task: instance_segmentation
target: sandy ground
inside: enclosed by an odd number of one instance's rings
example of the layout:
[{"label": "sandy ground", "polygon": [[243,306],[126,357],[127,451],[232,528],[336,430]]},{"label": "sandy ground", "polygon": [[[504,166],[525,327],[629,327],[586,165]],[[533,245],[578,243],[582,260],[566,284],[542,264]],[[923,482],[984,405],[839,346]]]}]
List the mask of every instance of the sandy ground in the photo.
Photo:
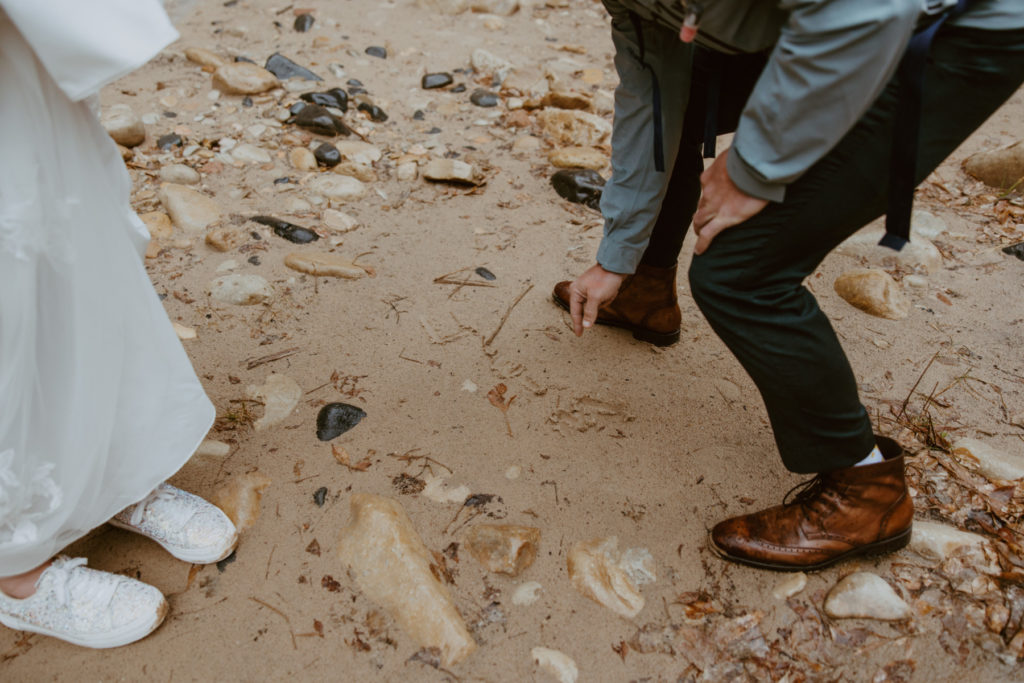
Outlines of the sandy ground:
[{"label": "sandy ground", "polygon": [[[131,162],[137,211],[159,210],[157,170],[181,158],[155,149],[155,138],[172,131],[209,148],[225,136],[259,145],[274,155],[269,165],[210,165],[198,155],[183,161],[204,171],[200,189],[215,199],[246,236],[242,247],[220,254],[178,232],[146,263],[171,318],[199,334],[184,343],[221,418],[210,437],[231,444],[228,457],[194,456],[174,482],[208,497],[237,476],[257,471],[271,478],[257,523],[244,533],[233,563],[195,568],[175,560],[152,543],[116,529],[104,529],[71,548],[96,567],[140,577],[166,592],[173,611],[159,631],[136,645],[109,652],[89,651],[38,636],[0,630],[0,677],[4,680],[548,680],[530,658],[536,645],[562,650],[577,662],[582,681],[672,680],[705,671],[708,680],[878,680],[952,681],[969,671],[979,680],[1024,680],[1000,634],[989,634],[976,612],[1008,595],[1004,586],[980,597],[945,589],[941,609],[930,608],[920,579],[939,571],[909,551],[850,563],[808,576],[807,587],[787,603],[771,596],[782,575],[722,563],[704,548],[707,529],[724,517],[773,504],[801,478],[783,470],[761,402],[748,377],[702,319],[681,281],[682,341],[658,350],[616,330],[596,329],[577,340],[550,298],[551,286],[589,266],[600,238],[599,215],[554,194],[544,139],[536,151],[513,154],[512,143],[533,129],[514,129],[469,102],[473,74],[455,73],[467,92],[423,91],[423,73],[467,68],[472,50],[482,47],[526,71],[553,62],[577,90],[611,93],[615,80],[605,16],[591,0],[529,8],[499,20],[469,13],[450,17],[401,1],[309,1],[318,23],[308,34],[292,31],[293,8],[267,0],[243,0],[231,6],[204,0],[179,24],[183,37],[146,67],[104,91],[104,104],[127,103],[139,114],[161,114]],[[959,171],[965,155],[1022,137],[1024,93],[1019,93],[924,185],[917,204],[945,221],[949,230],[936,240],[946,258],[921,288],[906,288],[914,303],[908,319],[891,322],[856,311],[832,292],[834,278],[860,261],[833,254],[809,282],[847,347],[866,402],[882,428],[920,450],[924,444],[891,418],[935,355],[907,413],[955,436],[976,436],[1007,452],[1021,452],[1024,366],[1019,350],[1024,314],[1020,285],[1024,264],[998,250],[1022,238],[1021,212]],[[254,139],[245,130],[289,106],[298,93],[258,96],[250,109],[235,95],[211,100],[211,75],[182,56],[187,45],[262,62],[276,50],[319,72],[329,87],[357,77],[391,118],[363,128],[368,140],[385,152],[367,196],[337,207],[358,219],[360,227],[339,236],[321,227],[321,206],[289,213],[286,202],[308,197],[308,175],[289,167],[284,125]],[[481,648],[449,673],[410,658],[420,649],[358,589],[333,552],[354,491],[399,498],[429,549],[449,550],[450,590]],[[615,535],[623,547],[646,547],[655,558],[658,580],[642,589],[648,606],[628,621],[575,593],[567,578],[566,553],[576,541]],[[474,522],[500,520],[541,528],[537,562],[516,580],[485,572],[467,553],[454,553],[475,510]],[[831,621],[821,611],[823,596],[840,578],[858,569],[888,579],[916,612],[910,622]],[[395,178],[394,162],[413,145],[430,142],[487,170],[487,184],[477,189]],[[305,394],[287,419],[261,432],[251,426],[263,408],[241,401],[273,371],[294,378]],[[230,306],[209,298],[208,285],[229,258],[236,272],[258,274],[272,283],[276,296],[264,306]],[[283,266],[290,251],[329,251],[356,258],[375,275],[355,280],[311,278]],[[433,474],[495,499],[479,509],[398,493],[392,479],[403,473],[424,478]],[[314,421],[322,404],[339,401],[361,406],[368,417],[330,444],[316,440]],[[244,217],[267,213],[323,231],[324,240],[294,246]],[[743,617],[764,635],[757,663],[735,664],[745,654],[731,630]],[[510,593],[525,580],[543,585],[538,603],[516,607]],[[514,399],[505,414],[486,397],[500,383]],[[369,467],[346,469],[332,455],[332,444]],[[918,517],[944,518],[919,492]],[[601,69],[602,83],[591,86],[577,78],[584,69]],[[434,279],[455,272],[475,286],[439,284]],[[388,47],[387,60],[363,54],[371,44]],[[497,275],[489,284],[472,271],[482,265]],[[924,394],[947,389],[925,412]],[[345,77],[332,76],[330,63],[344,64]],[[328,490],[322,508],[313,499],[321,486]]]}]

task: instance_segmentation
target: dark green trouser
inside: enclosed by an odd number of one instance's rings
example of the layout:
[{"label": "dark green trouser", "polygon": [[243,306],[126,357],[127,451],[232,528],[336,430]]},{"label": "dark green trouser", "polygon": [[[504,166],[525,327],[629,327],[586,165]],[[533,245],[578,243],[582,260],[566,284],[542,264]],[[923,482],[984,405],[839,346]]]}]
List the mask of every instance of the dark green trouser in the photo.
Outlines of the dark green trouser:
[{"label": "dark green trouser", "polygon": [[[780,453],[788,470],[807,474],[847,467],[866,456],[874,443],[871,423],[859,398],[852,369],[830,324],[802,282],[837,244],[886,211],[892,124],[896,103],[896,83],[890,83],[876,103],[827,156],[787,188],[785,202],[770,205],[751,220],[721,232],[704,255],[694,257],[689,274],[692,295],[712,326],[755,381],[766,404]],[[992,31],[945,26],[934,39],[926,74],[917,171],[919,183],[1013,94],[1024,79],[1024,30]]]}]

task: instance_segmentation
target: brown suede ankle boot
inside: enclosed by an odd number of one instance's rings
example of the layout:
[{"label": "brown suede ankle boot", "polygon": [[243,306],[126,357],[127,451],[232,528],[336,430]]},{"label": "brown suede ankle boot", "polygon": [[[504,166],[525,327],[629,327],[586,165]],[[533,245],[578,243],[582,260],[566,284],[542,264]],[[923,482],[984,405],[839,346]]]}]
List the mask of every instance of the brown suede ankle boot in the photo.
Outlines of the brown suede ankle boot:
[{"label": "brown suede ankle boot", "polygon": [[[678,304],[676,285],[677,267],[659,268],[640,264],[635,274],[626,277],[615,299],[610,304],[600,307],[596,323],[627,329],[633,333],[634,338],[659,346],[667,346],[676,343],[680,336],[681,313]],[[569,281],[561,281],[554,287],[553,300],[564,309],[569,310]]]},{"label": "brown suede ankle boot", "polygon": [[792,501],[763,511],[722,521],[710,531],[709,543],[712,550],[725,559],[757,567],[784,571],[817,570],[856,555],[885,553],[902,548],[910,541],[913,510],[904,477],[904,451],[894,440],[877,436],[877,444],[886,459],[882,463],[842,469],[819,474],[807,483]]}]

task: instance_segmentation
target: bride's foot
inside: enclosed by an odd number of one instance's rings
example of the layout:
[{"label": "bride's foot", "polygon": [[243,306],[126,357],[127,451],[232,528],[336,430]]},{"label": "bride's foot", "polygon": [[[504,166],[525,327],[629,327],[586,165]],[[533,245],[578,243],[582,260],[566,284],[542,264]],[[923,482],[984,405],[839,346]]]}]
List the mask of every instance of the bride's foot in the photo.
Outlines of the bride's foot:
[{"label": "bride's foot", "polygon": [[0,597],[5,596],[16,599],[22,600],[32,595],[36,589],[36,584],[39,578],[46,569],[50,566],[51,562],[47,562],[38,567],[27,572],[18,575],[0,578]]},{"label": "bride's foot", "polygon": [[155,540],[177,558],[190,563],[205,564],[217,562],[230,555],[237,543],[237,532],[232,522],[220,509],[199,497],[163,482],[143,500],[119,513],[109,522],[115,526],[136,532]]},{"label": "bride's foot", "polygon": [[88,569],[84,558],[59,557],[52,562],[28,573],[39,572],[38,580],[34,582],[28,595],[21,599],[8,593],[8,587],[20,582],[23,575],[0,580],[5,587],[0,596],[0,623],[14,629],[49,635],[84,647],[105,648],[121,646],[138,640],[155,630],[167,613],[167,604],[159,590],[142,582],[119,575]]}]

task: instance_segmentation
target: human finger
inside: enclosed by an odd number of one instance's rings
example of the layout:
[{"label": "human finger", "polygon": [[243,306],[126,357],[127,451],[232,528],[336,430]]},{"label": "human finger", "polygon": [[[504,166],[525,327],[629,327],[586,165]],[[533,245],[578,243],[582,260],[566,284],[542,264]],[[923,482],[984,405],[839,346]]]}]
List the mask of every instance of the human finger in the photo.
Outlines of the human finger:
[{"label": "human finger", "polygon": [[601,301],[599,297],[595,296],[589,296],[584,303],[583,311],[582,324],[583,329],[592,327],[596,319]]},{"label": "human finger", "polygon": [[574,334],[577,336],[581,336],[583,332],[583,306],[586,299],[586,295],[576,287],[574,282],[570,287],[570,313],[572,321]]},{"label": "human finger", "polygon": [[706,223],[703,227],[698,229],[698,237],[697,242],[694,248],[694,253],[698,255],[703,254],[708,248],[715,237],[724,229],[729,226],[726,222],[715,217]]}]

